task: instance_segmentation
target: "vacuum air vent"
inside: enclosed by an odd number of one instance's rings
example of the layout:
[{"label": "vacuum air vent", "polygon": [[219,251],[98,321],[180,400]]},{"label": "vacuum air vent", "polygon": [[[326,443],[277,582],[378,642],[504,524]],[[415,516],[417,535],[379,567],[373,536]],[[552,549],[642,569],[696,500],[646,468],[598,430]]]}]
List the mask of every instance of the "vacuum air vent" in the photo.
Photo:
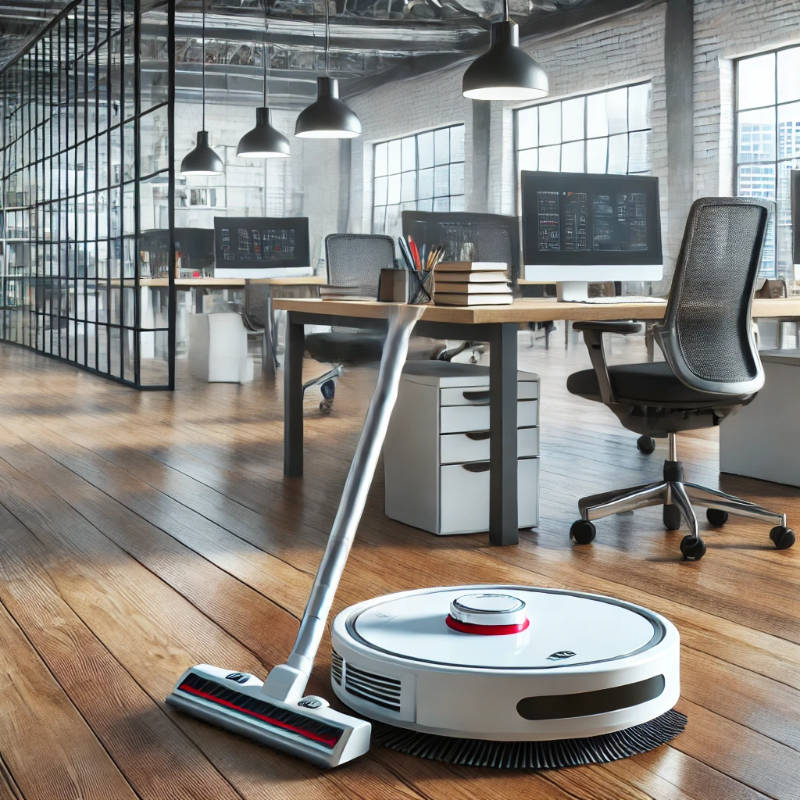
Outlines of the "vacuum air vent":
[{"label": "vacuum air vent", "polygon": [[343,672],[342,668],[343,664],[343,658],[334,650],[331,651],[331,676],[332,680],[341,685]]},{"label": "vacuum air vent", "polygon": [[375,673],[358,669],[349,664],[345,664],[344,673],[344,686],[349,693],[384,708],[395,711],[400,711],[401,682],[399,680]]}]

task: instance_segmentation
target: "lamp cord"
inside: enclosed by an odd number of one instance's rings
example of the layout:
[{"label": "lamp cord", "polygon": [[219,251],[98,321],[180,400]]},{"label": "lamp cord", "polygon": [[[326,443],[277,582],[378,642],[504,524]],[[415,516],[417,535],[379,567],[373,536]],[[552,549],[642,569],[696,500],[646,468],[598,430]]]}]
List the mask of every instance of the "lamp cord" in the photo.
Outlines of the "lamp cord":
[{"label": "lamp cord", "polygon": [[205,130],[205,12],[206,4],[204,0],[202,7],[202,130]]},{"label": "lamp cord", "polygon": [[329,73],[329,43],[330,39],[329,16],[329,0],[324,0],[325,12],[325,72],[327,76]]},{"label": "lamp cord", "polygon": [[269,44],[267,40],[268,26],[268,11],[267,0],[264,0],[263,5],[265,27],[265,31],[262,46],[262,56],[264,77],[263,96],[263,103],[264,107],[268,107],[268,79],[269,57]]},{"label": "lamp cord", "polygon": [[262,57],[264,70],[263,91],[263,103],[264,107],[268,107],[268,76],[267,69],[268,47],[267,43],[265,42],[262,48]]}]

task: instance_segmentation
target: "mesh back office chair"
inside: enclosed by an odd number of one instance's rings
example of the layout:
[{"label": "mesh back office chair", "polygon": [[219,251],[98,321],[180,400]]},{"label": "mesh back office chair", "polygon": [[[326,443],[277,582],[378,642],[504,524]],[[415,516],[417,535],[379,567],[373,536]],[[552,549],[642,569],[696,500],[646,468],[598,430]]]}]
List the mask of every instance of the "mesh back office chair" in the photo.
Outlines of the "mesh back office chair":
[{"label": "mesh back office chair", "polygon": [[741,406],[751,401],[765,381],[752,330],[751,303],[770,208],[769,204],[739,199],[707,198],[696,201],[690,210],[664,320],[654,327],[654,335],[667,361],[607,366],[602,343],[603,333],[633,333],[641,328],[637,322],[581,322],[573,326],[583,331],[593,368],[569,375],[567,387],[570,392],[606,404],[626,428],[643,435],[669,438],[669,454],[664,463],[663,481],[582,498],[579,503],[581,517],[571,528],[571,539],[580,545],[593,541],[596,532],[592,520],[643,507],[663,504],[663,522],[668,531],[680,528],[682,518],[690,530],[679,546],[686,559],[700,559],[706,552],[691,503],[706,507],[709,523],[720,527],[731,513],[774,522],[770,536],[777,549],[792,547],[795,535],[786,526],[786,517],[730,495],[684,481],[682,466],[677,457],[676,434],[681,431],[714,426]]},{"label": "mesh back office chair", "polygon": [[[394,243],[391,237],[382,235],[330,234],[325,240],[327,280],[330,285],[352,287],[354,294],[361,294],[377,297],[380,270],[394,266]],[[335,380],[342,372],[344,363],[357,364],[381,360],[384,337],[382,333],[359,329],[335,328],[330,331],[308,334],[305,338],[305,347],[311,357],[317,361],[335,364],[333,368],[304,384],[304,391],[319,384],[322,396],[319,409],[324,413],[329,413],[332,407],[335,393]]]},{"label": "mesh back office chair", "polygon": [[[412,236],[418,245],[426,244],[430,247],[445,246],[445,260],[458,261],[471,258],[475,260],[501,262],[509,265],[510,277],[515,287],[520,275],[519,217],[494,214],[466,212],[437,212],[403,211],[401,216],[403,236]],[[485,349],[482,343],[465,342],[458,347],[442,351],[438,357],[442,360],[449,360],[468,349],[473,349],[472,361],[477,362],[479,355]],[[471,256],[466,254],[466,248],[472,251]]]}]

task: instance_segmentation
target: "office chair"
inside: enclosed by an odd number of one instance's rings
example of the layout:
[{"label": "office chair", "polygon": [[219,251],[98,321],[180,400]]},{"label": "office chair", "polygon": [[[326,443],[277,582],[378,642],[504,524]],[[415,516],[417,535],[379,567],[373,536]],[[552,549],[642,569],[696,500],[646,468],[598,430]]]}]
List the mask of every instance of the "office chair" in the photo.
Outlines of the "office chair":
[{"label": "office chair", "polygon": [[[330,285],[352,287],[354,294],[362,294],[377,298],[380,269],[393,267],[394,261],[394,241],[389,235],[329,234],[325,240],[327,280]],[[334,328],[330,331],[308,334],[305,338],[305,347],[310,356],[317,361],[335,364],[332,368],[304,384],[303,391],[319,384],[322,397],[319,409],[326,414],[332,410],[335,393],[335,379],[341,375],[345,363],[354,364],[367,363],[380,360],[385,336],[381,333],[359,329]]]},{"label": "office chair", "polygon": [[708,521],[716,527],[725,524],[729,513],[774,522],[770,537],[777,549],[788,549],[795,541],[794,533],[787,527],[785,514],[775,513],[724,492],[685,482],[677,451],[678,432],[718,425],[726,416],[752,400],[763,385],[764,375],[752,332],[751,304],[770,207],[766,202],[724,198],[697,199],[690,210],[664,319],[654,326],[654,336],[667,361],[607,366],[603,349],[603,333],[633,334],[641,328],[634,322],[579,322],[573,327],[582,330],[593,368],[570,374],[566,386],[571,393],[606,404],[626,428],[641,435],[668,438],[668,458],[664,461],[663,481],[585,497],[579,501],[580,519],[573,523],[570,534],[573,543],[587,544],[595,538],[594,520],[643,507],[663,505],[663,521],[667,530],[678,530],[683,519],[689,530],[679,546],[685,559],[698,560],[706,553],[692,504],[706,507]]},{"label": "office chair", "polygon": [[267,298],[267,287],[246,279],[244,293],[244,304],[241,310],[242,321],[249,336],[258,336],[261,342],[262,358],[262,368],[267,369],[268,359],[272,359],[274,368],[277,369],[277,362],[274,351],[274,342],[270,334],[271,330],[270,310]]}]

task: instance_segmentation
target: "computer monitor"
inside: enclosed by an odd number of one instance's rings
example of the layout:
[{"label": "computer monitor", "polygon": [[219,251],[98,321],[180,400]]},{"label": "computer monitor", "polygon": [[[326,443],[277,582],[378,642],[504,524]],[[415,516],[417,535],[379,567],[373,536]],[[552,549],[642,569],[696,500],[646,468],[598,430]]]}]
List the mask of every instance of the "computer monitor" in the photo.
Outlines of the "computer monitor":
[{"label": "computer monitor", "polygon": [[579,299],[586,296],[588,282],[659,280],[663,273],[658,178],[642,176],[522,171],[521,176],[524,275],[527,280],[550,281],[559,283],[559,297]]},{"label": "computer monitor", "polygon": [[285,218],[252,217],[236,218],[214,217],[215,276],[249,278],[311,275],[308,221],[307,217]]},{"label": "computer monitor", "polygon": [[[176,259],[180,256],[181,269],[208,274],[214,269],[214,231],[210,229],[175,227],[174,232]],[[143,263],[149,264],[149,268],[143,268],[143,273],[150,277],[167,277],[173,270],[170,266],[170,234],[168,229],[151,229],[140,232],[139,247]]]},{"label": "computer monitor", "polygon": [[471,251],[471,259],[508,263],[511,279],[516,281],[520,274],[519,219],[515,216],[470,212],[429,212],[408,210],[402,212],[402,229],[404,236],[412,235],[418,246],[445,247],[445,259],[451,261],[463,260],[465,247]]}]

